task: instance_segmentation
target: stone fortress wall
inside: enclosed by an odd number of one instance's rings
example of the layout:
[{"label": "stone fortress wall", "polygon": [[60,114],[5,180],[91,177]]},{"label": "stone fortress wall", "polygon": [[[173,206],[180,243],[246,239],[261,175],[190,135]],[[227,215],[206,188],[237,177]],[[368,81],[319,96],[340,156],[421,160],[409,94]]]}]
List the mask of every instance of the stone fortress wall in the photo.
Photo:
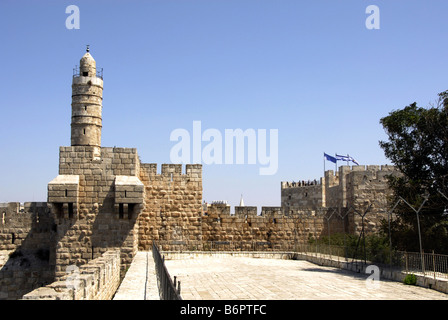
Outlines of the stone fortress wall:
[{"label": "stone fortress wall", "polygon": [[[241,207],[236,206],[234,215],[230,214],[231,207],[222,203],[208,205],[206,214],[202,218],[202,241],[237,242],[279,243],[306,243],[310,238],[317,239],[328,234],[341,233],[360,234],[364,225],[364,232],[369,233],[378,231],[381,219],[387,219],[387,199],[390,194],[390,190],[387,186],[387,175],[398,174],[393,166],[372,166],[341,166],[336,174],[331,170],[325,172],[325,176],[319,180],[294,182],[281,182],[281,207],[262,207],[259,215],[256,207],[247,206]],[[364,223],[361,222],[364,215]]]}]

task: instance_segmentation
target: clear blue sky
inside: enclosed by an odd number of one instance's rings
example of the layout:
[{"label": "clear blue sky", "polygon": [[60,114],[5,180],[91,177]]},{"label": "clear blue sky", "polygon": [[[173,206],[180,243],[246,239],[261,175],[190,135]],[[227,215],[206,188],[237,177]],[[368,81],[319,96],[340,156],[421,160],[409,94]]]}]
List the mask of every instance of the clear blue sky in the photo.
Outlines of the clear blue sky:
[{"label": "clear blue sky", "polygon": [[[98,66],[104,68],[104,86],[102,146],[136,147],[144,163],[170,163],[170,149],[176,144],[170,140],[170,133],[178,127],[192,131],[193,120],[201,121],[202,129],[215,128],[224,134],[224,129],[279,129],[279,166],[276,175],[259,176],[259,165],[203,165],[203,200],[228,200],[232,206],[237,204],[242,193],[246,205],[280,205],[280,181],[321,178],[324,169],[323,152],[349,154],[362,164],[389,164],[377,142],[386,137],[378,120],[394,109],[402,108],[414,101],[424,107],[435,100],[438,93],[448,89],[448,2],[444,0],[419,1],[407,0],[339,0],[201,0],[115,1],[23,1],[1,0],[0,5],[1,72],[0,137],[0,201],[46,201],[47,183],[58,175],[58,147],[70,145],[71,90],[72,68],[77,65],[88,43]],[[368,30],[365,26],[367,5],[376,4],[380,10],[380,30]],[[76,4],[80,10],[80,30],[68,30],[65,25],[67,5]],[[326,170],[335,166],[327,161]]]}]

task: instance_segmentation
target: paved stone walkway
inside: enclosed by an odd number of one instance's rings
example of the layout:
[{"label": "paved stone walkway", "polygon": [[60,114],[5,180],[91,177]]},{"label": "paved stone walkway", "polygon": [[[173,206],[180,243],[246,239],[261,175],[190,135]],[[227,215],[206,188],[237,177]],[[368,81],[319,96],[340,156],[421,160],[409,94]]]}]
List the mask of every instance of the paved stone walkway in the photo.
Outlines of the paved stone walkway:
[{"label": "paved stone walkway", "polygon": [[261,300],[296,300],[300,299],[311,300],[389,300],[410,299],[414,300],[425,299],[448,300],[448,295],[433,290],[415,286],[408,286],[398,282],[380,279],[379,288],[373,288],[366,285],[367,274],[363,275],[348,271],[330,267],[323,267],[301,260],[262,259],[232,256],[222,257],[209,257],[205,256],[192,259],[172,260],[164,261],[171,275],[181,281],[181,295],[184,300],[242,300],[246,299]]},{"label": "paved stone walkway", "polygon": [[[181,295],[184,300],[330,300],[437,300],[448,300],[448,295],[433,290],[415,286],[408,286],[398,282],[380,279],[379,288],[369,287],[366,283],[367,275],[354,273],[336,268],[319,266],[303,260],[291,260],[256,258],[233,256],[196,256],[192,258],[187,256],[183,259],[164,260],[171,276],[176,276],[181,282]],[[158,300],[159,296],[154,261],[151,252],[138,252],[113,300]]]},{"label": "paved stone walkway", "polygon": [[159,300],[159,295],[154,260],[151,252],[138,252],[135,257],[122,282],[114,297],[114,300]]}]

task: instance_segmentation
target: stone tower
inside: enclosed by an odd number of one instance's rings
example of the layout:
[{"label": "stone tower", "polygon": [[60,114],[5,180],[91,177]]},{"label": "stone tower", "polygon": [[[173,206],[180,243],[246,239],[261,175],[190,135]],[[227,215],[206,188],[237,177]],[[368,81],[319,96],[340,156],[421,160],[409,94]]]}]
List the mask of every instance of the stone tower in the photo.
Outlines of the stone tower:
[{"label": "stone tower", "polygon": [[74,72],[72,87],[72,101],[71,138],[71,146],[93,146],[96,151],[95,157],[99,155],[101,144],[102,114],[102,102],[103,84],[102,73],[97,72],[95,61],[89,52],[88,46],[86,52],[81,59],[79,69]]},{"label": "stone tower", "polygon": [[81,266],[111,250],[120,249],[120,268],[122,277],[138,250],[151,250],[152,241],[173,241],[177,243],[189,241],[202,241],[201,217],[202,213],[202,166],[198,164],[186,165],[184,174],[181,165],[173,164],[162,164],[161,174],[157,174],[157,164],[141,163],[136,148],[107,147],[101,146],[103,81],[101,71],[98,74],[95,61],[87,50],[73,76],[72,95],[71,145],[59,148],[59,169],[58,176],[48,183],[48,199],[47,204],[51,211],[55,234],[53,239],[54,249],[55,278],[59,280],[67,275],[67,268],[72,265]]}]

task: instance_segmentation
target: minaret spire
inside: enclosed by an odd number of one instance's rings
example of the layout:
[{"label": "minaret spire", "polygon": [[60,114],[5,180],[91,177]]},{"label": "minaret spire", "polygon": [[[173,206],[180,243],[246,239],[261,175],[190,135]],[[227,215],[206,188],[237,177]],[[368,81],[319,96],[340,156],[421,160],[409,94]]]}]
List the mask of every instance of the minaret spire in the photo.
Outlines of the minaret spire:
[{"label": "minaret spire", "polygon": [[240,202],[239,206],[244,206],[243,195],[241,194]]}]

